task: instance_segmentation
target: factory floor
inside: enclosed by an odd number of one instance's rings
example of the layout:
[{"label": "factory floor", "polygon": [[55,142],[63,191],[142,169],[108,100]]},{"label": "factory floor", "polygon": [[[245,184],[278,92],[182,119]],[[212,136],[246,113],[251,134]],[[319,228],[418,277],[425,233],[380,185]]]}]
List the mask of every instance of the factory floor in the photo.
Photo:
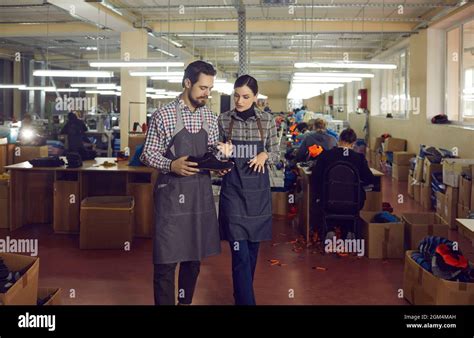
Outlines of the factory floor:
[{"label": "factory floor", "polygon": [[[254,284],[257,304],[266,305],[290,304],[339,305],[347,304],[388,305],[405,305],[409,303],[398,297],[398,292],[403,286],[403,259],[375,260],[353,256],[339,257],[335,255],[321,255],[314,247],[299,249],[299,243],[293,243],[298,236],[287,220],[273,219],[273,240],[261,244]],[[25,238],[39,238],[40,271],[39,285],[45,287],[61,287],[63,304],[153,305],[152,271],[152,241],[148,239],[135,239],[130,252],[114,250],[79,250],[79,236],[54,234],[51,225],[29,225],[10,233],[5,229],[0,229],[0,237]],[[193,304],[206,305],[233,305],[230,250],[227,242],[222,242],[222,254],[203,260]],[[382,181],[385,201],[390,202],[396,214],[415,211],[423,211],[422,207],[409,198],[405,198],[405,203],[397,205],[397,194],[406,195],[406,182],[397,182],[385,177]],[[451,231],[449,237],[453,240],[459,240],[461,250],[472,261],[474,257],[473,247],[455,231]],[[270,260],[279,260],[272,266]]]}]

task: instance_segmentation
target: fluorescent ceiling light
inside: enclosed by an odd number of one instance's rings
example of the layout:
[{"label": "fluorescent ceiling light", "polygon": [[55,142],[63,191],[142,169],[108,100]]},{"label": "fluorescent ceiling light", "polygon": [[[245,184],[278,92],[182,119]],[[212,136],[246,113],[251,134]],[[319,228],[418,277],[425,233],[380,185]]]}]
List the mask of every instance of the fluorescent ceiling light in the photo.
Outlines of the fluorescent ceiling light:
[{"label": "fluorescent ceiling light", "polygon": [[169,42],[178,48],[183,48],[184,46],[178,42],[173,40],[170,38],[165,36],[161,36],[163,39]]},{"label": "fluorescent ceiling light", "polygon": [[168,72],[158,71],[130,71],[129,74],[131,76],[151,76],[168,77],[173,77],[184,76],[184,71],[172,71]]},{"label": "fluorescent ceiling light", "polygon": [[311,73],[297,72],[293,74],[296,77],[346,77],[367,78],[374,78],[374,74],[366,73],[362,73],[340,72],[313,72]]},{"label": "fluorescent ceiling light", "polygon": [[57,88],[55,89],[46,89],[43,91],[50,92],[77,92],[80,90],[77,88]]},{"label": "fluorescent ceiling light", "polygon": [[154,50],[171,57],[175,57],[177,56],[173,54],[160,48],[154,47],[153,48]]},{"label": "fluorescent ceiling light", "polygon": [[101,84],[97,84],[96,87],[96,88],[100,90],[103,89],[115,89],[117,88],[116,84],[112,83],[105,83]]},{"label": "fluorescent ceiling light", "polygon": [[139,67],[181,67],[185,66],[183,62],[167,62],[155,60],[133,60],[129,61],[117,60],[107,60],[101,61],[97,60],[95,61],[89,61],[89,66],[94,67],[122,67],[126,68]]},{"label": "fluorescent ceiling light", "polygon": [[0,84],[0,89],[20,89],[26,87],[26,85],[21,84],[23,85],[7,84]]},{"label": "fluorescent ceiling light", "polygon": [[98,90],[86,90],[85,93],[87,94],[91,94],[108,95],[114,95],[118,92],[114,91]]},{"label": "fluorescent ceiling light", "polygon": [[292,83],[339,83],[344,82],[342,83],[347,83],[355,81],[360,81],[363,79],[359,78],[337,78],[319,77],[315,77],[313,78],[293,78]]},{"label": "fluorescent ceiling light", "polygon": [[167,79],[168,83],[181,83],[182,81],[182,79],[168,79],[168,81]]},{"label": "fluorescent ceiling light", "polygon": [[195,34],[189,34],[185,33],[187,34],[177,34],[178,36],[185,37],[224,37],[227,35],[225,34],[199,34],[201,33]]},{"label": "fluorescent ceiling light", "polygon": [[266,99],[269,97],[262,94],[259,93],[257,97],[259,99]]},{"label": "fluorescent ceiling light", "polygon": [[294,64],[294,68],[340,68],[369,69],[395,69],[398,67],[394,64],[382,63],[360,62],[346,62],[338,61],[336,62],[309,62],[311,63],[303,62],[298,62]]},{"label": "fluorescent ceiling light", "polygon": [[[72,82],[71,87],[78,88],[95,88],[99,85],[105,84],[103,83],[73,83]],[[116,85],[114,82],[113,85]],[[107,83],[110,84],[112,83]]]},{"label": "fluorescent ceiling light", "polygon": [[104,78],[108,78],[113,77],[113,72],[105,71],[75,70],[36,70],[33,72],[33,76],[50,77],[81,77]]},{"label": "fluorescent ceiling light", "polygon": [[30,87],[24,87],[18,88],[21,90],[53,90],[57,88],[53,86],[32,86]]}]

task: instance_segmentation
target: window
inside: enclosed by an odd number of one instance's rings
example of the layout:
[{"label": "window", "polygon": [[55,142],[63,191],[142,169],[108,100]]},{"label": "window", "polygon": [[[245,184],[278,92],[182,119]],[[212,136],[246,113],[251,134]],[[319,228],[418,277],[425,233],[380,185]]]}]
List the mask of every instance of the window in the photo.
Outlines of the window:
[{"label": "window", "polygon": [[384,70],[380,73],[382,77],[381,82],[382,87],[381,96],[381,102],[380,111],[382,115],[392,114],[393,117],[406,118],[409,110],[410,97],[409,92],[408,70],[409,50],[407,49],[402,49],[384,61],[391,63],[396,64],[397,68],[393,70]]},{"label": "window", "polygon": [[474,19],[463,24],[461,24],[447,31],[446,36],[446,47],[447,52],[446,59],[446,76],[445,102],[446,112],[450,121],[468,124],[474,124]]}]

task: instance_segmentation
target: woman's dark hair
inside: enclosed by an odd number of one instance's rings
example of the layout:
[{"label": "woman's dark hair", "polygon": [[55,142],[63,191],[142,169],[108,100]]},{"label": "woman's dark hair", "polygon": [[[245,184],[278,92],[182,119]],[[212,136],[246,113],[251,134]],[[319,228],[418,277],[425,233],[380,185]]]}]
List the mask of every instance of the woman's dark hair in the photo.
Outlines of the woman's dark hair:
[{"label": "woman's dark hair", "polygon": [[254,95],[257,95],[258,91],[258,84],[257,80],[253,77],[249,75],[242,75],[236,80],[234,85],[234,89],[239,88],[244,86],[248,86],[252,91]]},{"label": "woman's dark hair", "polygon": [[347,128],[342,131],[340,135],[340,141],[351,144],[355,142],[357,140],[357,136],[354,130],[350,128]]},{"label": "woman's dark hair", "polygon": [[71,121],[76,120],[77,118],[76,114],[72,112],[68,113],[68,120]]},{"label": "woman's dark hair", "polygon": [[184,89],[185,85],[185,79],[189,79],[191,83],[191,85],[193,85],[198,81],[200,73],[207,75],[215,76],[216,75],[216,71],[213,66],[209,63],[202,61],[198,60],[191,63],[187,66],[184,72],[184,74],[182,82],[182,86]]}]

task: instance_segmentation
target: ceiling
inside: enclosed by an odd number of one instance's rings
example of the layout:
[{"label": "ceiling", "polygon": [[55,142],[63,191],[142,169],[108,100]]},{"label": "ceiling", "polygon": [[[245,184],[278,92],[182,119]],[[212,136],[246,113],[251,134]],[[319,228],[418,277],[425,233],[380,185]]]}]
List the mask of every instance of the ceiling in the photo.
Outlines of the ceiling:
[{"label": "ceiling", "polygon": [[[100,5],[92,1],[86,4],[81,1],[51,0],[0,0],[0,49],[11,50],[44,55],[50,62],[63,67],[75,67],[86,64],[87,59],[112,58],[120,52],[120,30],[124,26],[114,26],[114,20],[121,20],[129,25],[130,29],[145,28],[154,35],[149,37],[149,57],[165,57],[157,48],[169,51],[179,59],[202,58],[213,62],[224,73],[234,73],[238,70],[235,55],[238,50],[237,21],[239,8],[246,12],[247,32],[248,71],[262,78],[288,80],[293,70],[293,62],[298,61],[329,59],[342,59],[343,53],[349,53],[350,60],[365,60],[370,59],[402,39],[411,35],[463,4],[460,0],[346,0],[298,0],[296,6],[293,0],[225,0],[205,1],[180,0],[179,5],[169,0],[107,0]],[[68,2],[90,7],[88,14],[72,15],[68,9]],[[13,23],[25,32],[1,33],[2,27],[11,27]],[[41,24],[47,28],[41,34],[33,28]],[[181,44],[183,48],[177,48],[169,43],[169,39]],[[62,24],[72,29],[55,30],[54,27]]]}]

